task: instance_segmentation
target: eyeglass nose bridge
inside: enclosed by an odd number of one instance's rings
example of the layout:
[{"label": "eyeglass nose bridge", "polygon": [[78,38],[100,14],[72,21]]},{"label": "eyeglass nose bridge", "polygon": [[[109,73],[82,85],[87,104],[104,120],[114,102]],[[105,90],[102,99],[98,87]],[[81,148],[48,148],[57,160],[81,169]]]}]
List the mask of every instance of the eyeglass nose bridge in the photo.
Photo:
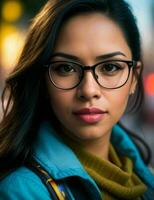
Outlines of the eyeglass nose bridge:
[{"label": "eyeglass nose bridge", "polygon": [[82,66],[82,70],[85,71],[94,71],[95,66]]},{"label": "eyeglass nose bridge", "polygon": [[97,66],[93,65],[95,66],[82,66],[82,73],[83,71],[82,80],[84,77],[84,71],[92,71],[93,76],[97,83],[98,83],[97,78],[98,80],[98,75],[95,74],[95,67]]}]

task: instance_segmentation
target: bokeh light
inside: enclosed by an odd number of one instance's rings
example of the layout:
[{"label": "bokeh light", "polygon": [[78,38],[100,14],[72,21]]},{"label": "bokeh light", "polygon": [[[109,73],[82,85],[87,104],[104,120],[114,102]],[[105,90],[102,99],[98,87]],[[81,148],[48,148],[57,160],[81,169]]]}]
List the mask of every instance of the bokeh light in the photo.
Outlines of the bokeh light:
[{"label": "bokeh light", "polygon": [[154,96],[154,73],[150,73],[150,74],[146,76],[144,81],[145,83],[144,82],[145,88],[146,93],[150,96]]},{"label": "bokeh light", "polygon": [[2,16],[5,21],[12,22],[17,21],[21,16],[23,12],[23,8],[21,2],[16,0],[10,0],[8,1],[3,4],[2,11]]},{"label": "bokeh light", "polygon": [[5,66],[5,70],[8,72],[15,66],[17,62],[22,49],[24,43],[24,39],[25,37],[21,30],[16,27],[12,25],[4,24],[2,24],[2,28],[0,32],[1,37],[2,37],[0,49],[1,53],[0,58],[1,56],[1,65],[4,66]]}]

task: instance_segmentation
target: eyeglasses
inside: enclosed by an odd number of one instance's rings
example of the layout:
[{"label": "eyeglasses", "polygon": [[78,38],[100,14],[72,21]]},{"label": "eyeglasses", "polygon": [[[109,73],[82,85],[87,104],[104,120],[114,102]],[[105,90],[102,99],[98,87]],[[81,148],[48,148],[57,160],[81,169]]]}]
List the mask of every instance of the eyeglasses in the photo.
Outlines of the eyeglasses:
[{"label": "eyeglasses", "polygon": [[83,66],[80,64],[75,62],[61,61],[55,61],[48,63],[48,64],[44,66],[47,67],[50,80],[54,86],[60,89],[65,90],[69,90],[74,88],[78,86],[81,82],[83,80],[85,71],[92,71],[94,79],[95,79],[98,84],[104,88],[109,89],[116,89],[121,87],[126,83],[129,78],[131,68],[136,66],[136,61],[120,60],[107,60],[96,64],[92,66]]}]

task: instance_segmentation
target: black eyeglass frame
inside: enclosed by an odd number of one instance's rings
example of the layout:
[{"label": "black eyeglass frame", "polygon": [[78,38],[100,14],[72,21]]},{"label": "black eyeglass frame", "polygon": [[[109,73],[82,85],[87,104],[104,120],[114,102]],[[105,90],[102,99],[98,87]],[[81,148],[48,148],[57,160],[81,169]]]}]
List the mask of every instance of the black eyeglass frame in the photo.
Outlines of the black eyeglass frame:
[{"label": "black eyeglass frame", "polygon": [[[48,75],[51,82],[56,88],[64,90],[70,90],[75,88],[79,86],[82,81],[84,77],[84,71],[90,71],[88,70],[92,71],[93,76],[96,81],[102,88],[109,89],[116,89],[120,88],[125,85],[129,78],[130,74],[130,72],[131,68],[135,68],[137,64],[137,61],[131,60],[126,60],[115,59],[111,60],[107,60],[94,64],[96,65],[90,66],[82,65],[79,63],[71,61],[61,61],[63,60],[57,61],[51,61],[44,65],[44,67],[48,69]],[[128,71],[128,76],[125,82],[121,85],[117,87],[113,87],[111,88],[102,86],[99,82],[97,78],[97,75],[95,74],[95,70],[97,66],[101,64],[107,63],[109,62],[123,62],[127,64],[129,72]],[[64,88],[57,86],[55,82],[52,79],[50,73],[50,68],[52,64],[57,63],[61,63],[59,62],[65,63],[69,63],[74,64],[79,66],[81,70],[81,75],[79,83],[74,86],[70,88]]]}]

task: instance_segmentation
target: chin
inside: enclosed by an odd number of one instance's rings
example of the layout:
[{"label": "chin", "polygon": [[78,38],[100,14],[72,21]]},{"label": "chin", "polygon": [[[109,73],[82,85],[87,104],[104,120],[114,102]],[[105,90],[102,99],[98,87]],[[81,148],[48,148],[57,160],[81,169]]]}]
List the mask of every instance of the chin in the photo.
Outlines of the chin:
[{"label": "chin", "polygon": [[77,136],[76,134],[74,135],[78,140],[83,141],[93,141],[103,138],[103,135],[101,131],[101,133],[91,132],[93,133],[86,132],[88,133],[84,132],[85,133],[80,132],[80,134],[79,132]]}]

